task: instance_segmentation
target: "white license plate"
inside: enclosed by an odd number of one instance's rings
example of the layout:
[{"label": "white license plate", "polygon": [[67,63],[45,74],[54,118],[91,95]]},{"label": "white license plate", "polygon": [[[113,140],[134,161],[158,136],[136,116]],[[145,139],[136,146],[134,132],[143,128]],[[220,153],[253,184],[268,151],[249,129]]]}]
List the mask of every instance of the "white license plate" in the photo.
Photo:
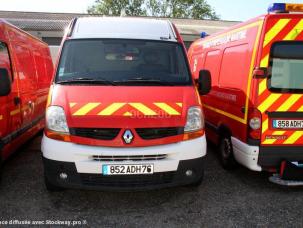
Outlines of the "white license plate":
[{"label": "white license plate", "polygon": [[102,174],[105,175],[144,175],[153,174],[154,170],[153,164],[132,165],[124,165],[120,164],[122,165],[103,165],[102,168]]},{"label": "white license plate", "polygon": [[273,120],[273,128],[282,129],[303,129],[303,120]]}]

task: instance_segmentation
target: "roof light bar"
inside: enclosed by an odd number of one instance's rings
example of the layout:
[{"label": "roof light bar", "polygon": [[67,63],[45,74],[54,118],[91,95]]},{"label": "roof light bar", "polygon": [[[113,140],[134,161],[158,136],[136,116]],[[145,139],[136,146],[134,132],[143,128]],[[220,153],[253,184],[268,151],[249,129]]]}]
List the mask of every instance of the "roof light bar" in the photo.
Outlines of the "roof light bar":
[{"label": "roof light bar", "polygon": [[286,4],[286,10],[289,12],[303,12],[303,4]]},{"label": "roof light bar", "polygon": [[297,12],[303,12],[303,4],[298,4],[280,3],[274,3],[270,5],[268,9],[268,13],[280,13]]}]

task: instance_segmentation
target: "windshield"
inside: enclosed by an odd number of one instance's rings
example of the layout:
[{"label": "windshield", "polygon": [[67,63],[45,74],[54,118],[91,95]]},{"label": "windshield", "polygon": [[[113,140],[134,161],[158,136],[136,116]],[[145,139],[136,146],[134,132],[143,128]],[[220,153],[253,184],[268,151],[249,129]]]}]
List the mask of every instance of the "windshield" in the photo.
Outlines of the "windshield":
[{"label": "windshield", "polygon": [[65,43],[60,60],[56,79],[56,83],[95,83],[107,85],[116,85],[118,84],[129,85],[191,85],[192,83],[187,63],[185,54],[181,45],[177,43],[156,41],[129,40],[115,39],[88,39],[84,40],[70,40]]},{"label": "windshield", "polygon": [[272,91],[285,93],[292,92],[303,92],[303,42],[297,42],[289,41],[287,42],[278,42],[273,45],[271,50],[271,54],[269,82],[269,87]]}]

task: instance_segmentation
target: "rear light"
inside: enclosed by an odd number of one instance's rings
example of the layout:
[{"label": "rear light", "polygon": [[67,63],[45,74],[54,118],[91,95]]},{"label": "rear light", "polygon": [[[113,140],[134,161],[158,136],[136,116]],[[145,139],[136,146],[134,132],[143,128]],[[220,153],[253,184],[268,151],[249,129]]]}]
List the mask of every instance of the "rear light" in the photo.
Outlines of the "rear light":
[{"label": "rear light", "polygon": [[254,130],[256,130],[260,129],[261,125],[261,119],[258,117],[254,117],[250,119],[249,124],[250,128]]},{"label": "rear light", "polygon": [[257,140],[260,140],[262,127],[262,117],[261,112],[257,109],[251,109],[249,110],[248,119],[248,134],[249,138]]}]

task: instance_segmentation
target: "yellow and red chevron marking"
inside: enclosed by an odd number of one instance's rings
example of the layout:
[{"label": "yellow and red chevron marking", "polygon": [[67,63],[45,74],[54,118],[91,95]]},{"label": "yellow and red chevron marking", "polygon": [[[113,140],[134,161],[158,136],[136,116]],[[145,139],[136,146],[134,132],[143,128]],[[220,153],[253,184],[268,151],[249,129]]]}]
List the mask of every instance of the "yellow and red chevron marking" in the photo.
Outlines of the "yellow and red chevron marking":
[{"label": "yellow and red chevron marking", "polygon": [[70,105],[71,112],[73,116],[85,116],[89,115],[108,116],[161,116],[165,115],[174,116],[178,116],[182,114],[182,110],[183,104],[180,102],[155,102],[151,103],[133,102],[126,103],[126,102],[102,103],[97,102],[85,103],[81,103],[71,102]]},{"label": "yellow and red chevron marking", "polygon": [[[262,79],[259,84],[258,95],[258,99],[259,103],[258,107],[262,114],[262,144],[275,145],[280,145],[299,144],[303,144],[303,131],[274,131],[268,128],[270,124],[266,111],[271,110],[277,112],[303,112],[303,96],[299,94],[284,94],[274,93],[270,92],[267,88],[267,79]],[[262,57],[260,67],[268,67],[269,62],[270,48],[274,42],[283,40],[287,41],[298,40],[303,40],[303,19],[296,18],[294,19],[276,19],[269,22],[268,27],[269,28],[265,36],[263,46]],[[266,136],[281,136],[281,138],[266,139]]]}]

